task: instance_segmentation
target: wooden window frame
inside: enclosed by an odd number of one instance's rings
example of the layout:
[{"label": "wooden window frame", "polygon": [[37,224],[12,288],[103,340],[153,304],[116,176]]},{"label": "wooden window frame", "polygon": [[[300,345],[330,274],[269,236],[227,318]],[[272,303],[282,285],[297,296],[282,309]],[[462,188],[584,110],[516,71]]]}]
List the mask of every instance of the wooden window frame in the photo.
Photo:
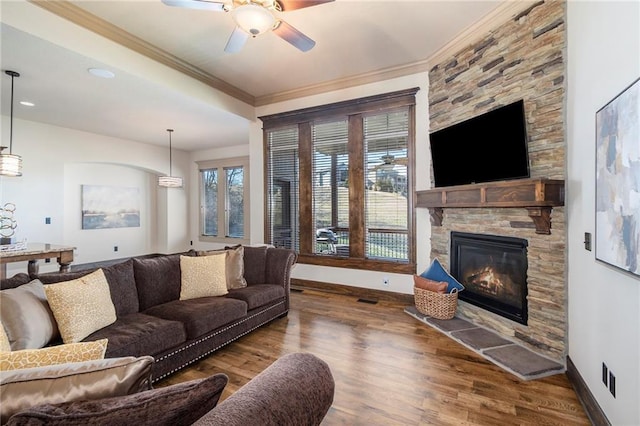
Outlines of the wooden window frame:
[{"label": "wooden window frame", "polygon": [[[236,157],[214,160],[198,161],[199,207],[200,205],[199,226],[199,241],[204,242],[234,244],[249,244],[250,240],[250,192],[249,157]],[[224,236],[203,235],[204,223],[204,189],[202,186],[202,171],[212,169],[218,169],[218,195],[217,199],[218,207],[218,232],[226,229],[226,214],[225,214],[227,199],[226,177],[224,172],[225,168],[231,168],[235,167],[243,167],[243,206],[244,215],[243,232],[244,236],[240,238]]]},{"label": "wooden window frame", "polygon": [[[265,193],[268,193],[268,132],[280,128],[294,125],[298,127],[298,148],[300,181],[299,200],[299,223],[300,240],[298,262],[308,264],[356,269],[373,270],[396,273],[416,273],[415,213],[415,95],[420,88],[414,88],[330,104],[259,117],[263,123],[264,159],[265,163],[264,176]],[[365,179],[363,139],[363,115],[386,111],[400,108],[408,108],[409,116],[408,155],[409,161],[407,169],[408,186],[407,190],[408,212],[408,261],[400,261],[365,258]],[[335,119],[348,117],[349,135],[349,224],[350,242],[349,257],[313,254],[314,239],[305,235],[311,236],[316,233],[312,221],[312,181],[312,138],[311,123],[316,121]],[[269,229],[268,200],[265,199],[265,241],[270,241]]]}]

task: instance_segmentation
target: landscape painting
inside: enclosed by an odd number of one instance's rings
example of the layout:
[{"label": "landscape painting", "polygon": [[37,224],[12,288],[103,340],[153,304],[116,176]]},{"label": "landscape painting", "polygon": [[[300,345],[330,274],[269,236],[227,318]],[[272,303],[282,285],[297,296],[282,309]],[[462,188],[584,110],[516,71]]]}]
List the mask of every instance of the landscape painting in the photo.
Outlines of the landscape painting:
[{"label": "landscape painting", "polygon": [[640,78],[631,85],[596,113],[596,259],[600,260],[636,275],[640,275]]},{"label": "landscape painting", "polygon": [[111,228],[140,227],[140,210],[139,206],[140,194],[139,188],[109,186],[93,185],[82,185],[82,229],[100,229]]}]

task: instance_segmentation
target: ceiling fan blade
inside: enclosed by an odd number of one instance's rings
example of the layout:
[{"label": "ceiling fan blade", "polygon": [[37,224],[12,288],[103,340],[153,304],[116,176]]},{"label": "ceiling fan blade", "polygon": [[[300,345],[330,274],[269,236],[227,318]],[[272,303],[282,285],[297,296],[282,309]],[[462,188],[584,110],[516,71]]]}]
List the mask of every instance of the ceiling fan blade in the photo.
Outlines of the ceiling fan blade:
[{"label": "ceiling fan blade", "polygon": [[186,8],[202,10],[219,11],[224,11],[225,4],[222,2],[203,0],[162,0],[163,4],[170,6]]},{"label": "ceiling fan blade", "polygon": [[335,1],[333,0],[277,0],[281,7],[282,11],[289,11],[318,5]]},{"label": "ceiling fan blade", "polygon": [[305,35],[301,32],[285,22],[280,20],[277,24],[273,31],[275,34],[291,44],[295,47],[304,52],[311,50],[315,45],[315,41]]},{"label": "ceiling fan blade", "polygon": [[236,53],[240,51],[248,39],[249,38],[249,34],[237,26],[232,33],[225,46],[224,51],[228,53]]}]

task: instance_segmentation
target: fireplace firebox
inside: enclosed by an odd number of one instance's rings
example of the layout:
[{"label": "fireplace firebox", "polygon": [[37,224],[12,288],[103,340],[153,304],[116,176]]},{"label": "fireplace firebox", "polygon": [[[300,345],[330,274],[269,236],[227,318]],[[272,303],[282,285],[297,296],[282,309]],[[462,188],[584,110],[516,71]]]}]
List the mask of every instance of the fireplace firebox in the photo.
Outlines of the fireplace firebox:
[{"label": "fireplace firebox", "polygon": [[527,324],[527,240],[512,237],[456,232],[451,232],[450,270],[452,275],[466,287],[459,295],[460,299],[499,315],[522,324]]}]

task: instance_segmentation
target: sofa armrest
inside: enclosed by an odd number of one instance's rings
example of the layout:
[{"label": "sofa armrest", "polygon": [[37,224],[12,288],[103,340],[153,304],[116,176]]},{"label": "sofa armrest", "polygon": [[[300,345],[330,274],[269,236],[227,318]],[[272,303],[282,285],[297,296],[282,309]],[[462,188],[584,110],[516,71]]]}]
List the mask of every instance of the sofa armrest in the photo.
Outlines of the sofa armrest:
[{"label": "sofa armrest", "polygon": [[259,425],[263,426],[274,425],[319,425],[331,406],[334,397],[335,383],[328,365],[322,360],[310,353],[296,353],[283,356],[241,388],[196,422],[195,425],[219,425],[234,426]]},{"label": "sofa armrest", "polygon": [[287,291],[289,291],[289,287],[291,271],[297,260],[297,254],[292,249],[278,248],[271,247],[267,249],[265,267],[265,283],[272,284],[278,284],[284,286]]}]

